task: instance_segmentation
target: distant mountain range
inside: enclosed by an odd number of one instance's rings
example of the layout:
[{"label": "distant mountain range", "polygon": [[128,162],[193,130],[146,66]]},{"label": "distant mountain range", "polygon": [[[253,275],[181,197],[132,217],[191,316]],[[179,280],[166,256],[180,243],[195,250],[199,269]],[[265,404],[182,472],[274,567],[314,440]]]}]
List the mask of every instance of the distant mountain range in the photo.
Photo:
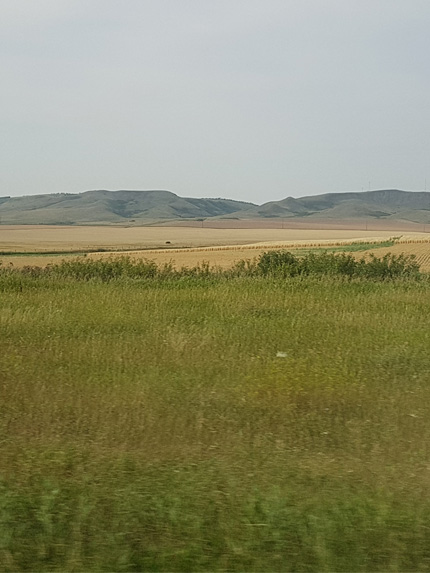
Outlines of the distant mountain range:
[{"label": "distant mountain range", "polygon": [[298,198],[288,197],[282,200],[265,203],[261,205],[221,198],[184,198],[168,191],[116,191],[99,190],[73,194],[64,193],[16,197],[0,197],[0,224],[85,224],[96,223],[101,224],[120,223],[142,224],[163,220],[222,218],[243,219],[272,218],[306,218],[314,220],[323,219],[381,219],[410,221],[420,223],[430,223],[430,192],[409,192],[398,190],[382,190],[362,192],[334,193]]}]

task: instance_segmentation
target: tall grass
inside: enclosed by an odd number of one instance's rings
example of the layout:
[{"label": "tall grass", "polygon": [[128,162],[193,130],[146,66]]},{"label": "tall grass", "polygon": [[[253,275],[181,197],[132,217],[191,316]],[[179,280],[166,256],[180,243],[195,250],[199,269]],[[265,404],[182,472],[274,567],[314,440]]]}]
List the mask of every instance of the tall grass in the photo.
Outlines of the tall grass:
[{"label": "tall grass", "polygon": [[429,445],[430,427],[429,282],[404,279],[378,281],[325,275],[284,277],[256,272],[230,280],[224,274],[211,274],[203,265],[201,272],[166,280],[157,276],[102,275],[103,281],[73,272],[3,272],[0,276],[0,314],[2,349],[0,356],[0,571],[106,570],[127,571],[160,570],[407,571],[428,569],[430,560]]}]

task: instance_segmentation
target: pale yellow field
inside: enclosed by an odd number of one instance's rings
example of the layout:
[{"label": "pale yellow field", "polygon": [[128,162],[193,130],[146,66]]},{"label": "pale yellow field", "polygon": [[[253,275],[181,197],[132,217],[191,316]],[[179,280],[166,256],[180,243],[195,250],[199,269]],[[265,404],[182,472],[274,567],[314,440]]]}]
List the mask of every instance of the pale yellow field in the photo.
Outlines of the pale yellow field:
[{"label": "pale yellow field", "polygon": [[[20,267],[27,265],[44,266],[66,258],[65,251],[83,252],[100,248],[128,255],[134,258],[148,258],[161,264],[171,262],[176,266],[193,266],[204,261],[225,268],[232,266],[237,260],[252,259],[268,249],[334,246],[360,241],[375,242],[398,236],[398,243],[392,247],[372,250],[375,255],[381,256],[388,252],[396,253],[415,254],[423,270],[430,270],[430,237],[428,233],[401,234],[392,230],[324,229],[238,228],[234,229],[183,227],[72,227],[36,226],[0,226],[0,252],[31,253],[35,255],[0,255],[0,259],[4,265],[9,264]],[[88,257],[101,257],[112,256],[112,252],[89,253]],[[42,255],[47,251],[51,253],[57,251],[57,255]],[[66,257],[76,257],[76,253]]]},{"label": "pale yellow field", "polygon": [[387,238],[396,233],[391,230],[369,231],[364,230],[326,229],[236,228],[160,227],[120,227],[108,226],[104,227],[76,226],[11,226],[1,225],[0,230],[0,251],[28,252],[59,251],[83,251],[99,248],[124,250],[153,249],[167,246],[180,248],[189,247],[235,245],[273,241],[277,242],[333,240],[360,239],[371,237]]}]

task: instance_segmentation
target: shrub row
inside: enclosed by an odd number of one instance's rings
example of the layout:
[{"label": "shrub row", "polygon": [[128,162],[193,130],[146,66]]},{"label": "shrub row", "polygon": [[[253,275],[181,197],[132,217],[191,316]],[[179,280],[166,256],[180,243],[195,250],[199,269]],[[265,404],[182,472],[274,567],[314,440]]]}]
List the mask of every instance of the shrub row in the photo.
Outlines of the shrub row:
[{"label": "shrub row", "polygon": [[258,259],[240,261],[232,268],[227,270],[211,266],[206,261],[192,268],[183,267],[177,270],[171,262],[159,266],[155,261],[144,259],[136,260],[126,256],[100,259],[76,259],[62,262],[42,268],[35,266],[27,266],[21,269],[10,267],[0,266],[0,276],[12,278],[26,276],[30,277],[67,278],[78,280],[94,280],[109,281],[119,279],[174,279],[192,277],[214,278],[218,277],[231,278],[239,276],[270,276],[282,278],[315,275],[324,275],[381,280],[387,280],[404,277],[415,278],[420,276],[419,266],[413,256],[387,254],[382,259],[372,255],[367,259],[362,258],[358,260],[349,254],[327,253],[310,253],[300,257],[284,250],[276,250],[263,253]]},{"label": "shrub row", "polygon": [[358,260],[349,254],[322,253],[310,253],[301,257],[295,255],[287,251],[278,250],[266,252],[261,255],[257,264],[258,271],[264,275],[272,275],[284,277],[291,277],[299,275],[337,275],[346,276],[351,278],[356,277],[384,280],[402,277],[416,277],[420,274],[418,264],[413,256],[387,254],[380,259],[371,253],[368,259],[362,258]]}]

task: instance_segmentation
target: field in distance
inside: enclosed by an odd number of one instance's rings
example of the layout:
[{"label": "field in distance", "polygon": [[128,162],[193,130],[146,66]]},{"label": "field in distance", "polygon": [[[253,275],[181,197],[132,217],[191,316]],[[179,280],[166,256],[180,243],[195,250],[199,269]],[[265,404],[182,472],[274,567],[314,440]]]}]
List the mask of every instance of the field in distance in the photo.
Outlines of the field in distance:
[{"label": "field in distance", "polygon": [[211,223],[194,221],[184,222],[168,226],[164,225],[136,227],[104,226],[61,226],[39,225],[0,225],[0,252],[55,252],[86,251],[99,249],[114,250],[132,250],[166,248],[180,248],[235,245],[272,241],[278,242],[285,241],[362,239],[369,237],[385,238],[398,234],[423,232],[424,227],[410,224],[387,225],[387,223],[343,222],[332,221],[319,223],[270,221],[266,222],[248,220],[228,222],[224,221]]},{"label": "field in distance", "polygon": [[[268,249],[286,248],[290,249],[345,246],[357,242],[382,242],[396,236],[396,244],[388,247],[373,248],[372,252],[377,256],[384,256],[385,252],[415,254],[422,270],[430,270],[430,234],[417,231],[417,227],[399,223],[395,229],[385,223],[376,228],[374,222],[365,229],[363,223],[331,222],[323,222],[316,228],[302,222],[284,222],[266,222],[266,227],[261,227],[261,221],[231,222],[237,228],[183,226],[186,225],[135,227],[98,226],[0,225],[0,254],[3,264],[11,264],[18,267],[29,265],[45,266],[67,257],[75,257],[88,252],[91,257],[110,256],[114,254],[126,254],[136,258],[149,258],[161,264],[171,262],[177,266],[193,266],[204,261],[212,265],[227,267],[242,259],[252,259]],[[195,221],[192,225],[202,224]],[[343,228],[349,224],[351,228]]]},{"label": "field in distance", "polygon": [[345,222],[332,222],[332,228],[325,227],[314,228],[308,223],[308,228],[300,228],[297,222],[287,228],[277,227],[259,227],[257,223],[241,221],[236,228],[177,226],[120,227],[116,226],[54,226],[0,225],[0,256],[3,263],[21,267],[27,265],[45,266],[67,257],[75,257],[88,252],[90,257],[103,257],[115,254],[126,254],[135,258],[146,257],[161,264],[171,262],[177,266],[193,266],[204,261],[212,265],[227,267],[242,259],[252,259],[268,249],[288,248],[288,249],[347,246],[351,243],[360,242],[381,243],[396,236],[396,245],[371,249],[376,256],[384,256],[385,252],[415,254],[423,270],[430,270],[430,234],[399,224],[399,229],[385,228],[375,228],[374,224],[367,229],[351,223],[351,228],[342,228]]}]

